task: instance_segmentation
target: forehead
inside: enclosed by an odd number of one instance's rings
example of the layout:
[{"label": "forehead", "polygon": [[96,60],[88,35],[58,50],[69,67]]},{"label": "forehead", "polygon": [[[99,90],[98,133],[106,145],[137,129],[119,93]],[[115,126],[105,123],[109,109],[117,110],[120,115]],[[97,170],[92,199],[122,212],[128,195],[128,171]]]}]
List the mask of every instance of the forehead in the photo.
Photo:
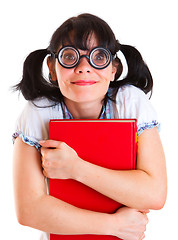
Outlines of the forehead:
[{"label": "forehead", "polygon": [[70,33],[68,37],[68,38],[65,39],[62,44],[62,47],[69,45],[71,45],[81,50],[89,50],[95,47],[100,46],[100,44],[97,37],[95,33],[90,33],[86,35],[88,36],[81,36],[76,33]]},{"label": "forehead", "polygon": [[94,48],[95,47],[99,46],[98,40],[95,35],[96,34],[93,34],[89,35],[89,36],[86,40],[86,42],[82,42],[84,43],[81,45],[84,45],[79,47],[83,47],[79,49],[84,50],[90,50]]},{"label": "forehead", "polygon": [[[92,15],[87,14],[83,14],[83,15],[69,19],[60,26],[54,33],[51,39],[49,49],[53,52],[57,52],[61,48],[67,45],[72,45],[76,48],[82,50],[88,50],[93,45],[99,46],[102,47],[107,48],[112,52],[110,53],[115,54],[115,48],[116,40],[114,34],[106,22],[105,22],[101,19]],[[94,35],[95,41],[91,41],[93,37],[92,35]]]}]

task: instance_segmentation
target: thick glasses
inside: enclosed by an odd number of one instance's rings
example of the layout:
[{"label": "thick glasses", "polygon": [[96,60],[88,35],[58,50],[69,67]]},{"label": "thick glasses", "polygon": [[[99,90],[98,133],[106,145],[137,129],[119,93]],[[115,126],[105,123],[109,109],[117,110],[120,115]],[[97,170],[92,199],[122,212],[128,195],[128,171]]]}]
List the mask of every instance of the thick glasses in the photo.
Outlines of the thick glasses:
[{"label": "thick glasses", "polygon": [[62,48],[61,48],[57,54],[55,54],[55,58],[57,58],[60,65],[64,67],[65,68],[72,68],[76,67],[79,63],[81,58],[84,57],[85,57],[88,59],[91,66],[97,69],[103,69],[107,67],[113,59],[113,57],[108,49],[101,47],[97,47],[91,50],[89,54],[90,55],[80,55],[80,53],[77,49],[72,46],[66,46]]}]

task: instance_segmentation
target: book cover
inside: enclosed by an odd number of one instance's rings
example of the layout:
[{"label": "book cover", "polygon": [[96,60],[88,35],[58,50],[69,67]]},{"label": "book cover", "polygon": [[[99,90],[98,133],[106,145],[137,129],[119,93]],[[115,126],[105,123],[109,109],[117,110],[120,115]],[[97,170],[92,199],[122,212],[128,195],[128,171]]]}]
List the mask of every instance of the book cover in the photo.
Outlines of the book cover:
[{"label": "book cover", "polygon": [[[93,164],[99,165],[99,166],[115,170],[130,170],[135,168],[136,159],[137,141],[136,133],[137,131],[136,120],[132,119],[101,119],[97,120],[51,120],[49,123],[49,139],[63,141],[76,151],[80,158]],[[49,179],[49,190],[51,195],[77,207],[94,211],[109,213],[113,213],[123,205],[107,197],[79,182],[71,179]],[[50,240],[110,240],[117,237],[112,236],[94,235],[60,235],[50,234]]]}]

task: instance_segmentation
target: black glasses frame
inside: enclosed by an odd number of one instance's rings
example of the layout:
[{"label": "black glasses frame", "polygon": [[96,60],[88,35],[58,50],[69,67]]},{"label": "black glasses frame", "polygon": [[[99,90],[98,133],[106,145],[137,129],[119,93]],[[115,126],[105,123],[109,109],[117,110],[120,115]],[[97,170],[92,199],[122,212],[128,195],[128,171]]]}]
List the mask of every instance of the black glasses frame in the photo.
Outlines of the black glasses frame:
[{"label": "black glasses frame", "polygon": [[[59,53],[51,53],[54,54],[55,58],[57,58],[59,63],[62,67],[70,69],[76,67],[79,63],[81,59],[81,58],[86,57],[89,61],[89,63],[93,68],[98,69],[103,69],[107,67],[111,62],[114,58],[114,57],[111,53],[109,49],[102,47],[96,47],[91,50],[89,54],[90,55],[80,55],[80,54],[79,50],[72,46],[64,46],[57,52]],[[65,49],[68,49],[66,48],[70,48],[75,51],[78,57],[76,61],[70,66],[66,64],[64,64],[61,60],[60,56]],[[101,49],[106,53],[108,57],[108,62],[107,60],[106,65],[99,67],[101,66],[98,66],[93,62],[92,57],[93,53],[97,50],[98,50]]]}]

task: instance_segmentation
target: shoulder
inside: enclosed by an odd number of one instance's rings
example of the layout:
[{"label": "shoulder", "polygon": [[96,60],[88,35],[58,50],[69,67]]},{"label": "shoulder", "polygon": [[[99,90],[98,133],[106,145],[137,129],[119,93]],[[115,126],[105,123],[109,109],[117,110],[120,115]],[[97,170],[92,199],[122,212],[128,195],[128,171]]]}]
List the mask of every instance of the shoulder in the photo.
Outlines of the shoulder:
[{"label": "shoulder", "polygon": [[55,118],[57,113],[58,116],[60,116],[62,112],[61,106],[60,108],[60,103],[56,103],[45,98],[41,98],[34,101],[28,101],[21,114],[21,116],[28,117],[32,119],[33,117],[34,119],[39,118],[45,119],[48,118]]},{"label": "shoulder", "polygon": [[43,99],[38,99],[32,102],[30,101],[27,102],[26,105],[16,121],[16,130],[14,131],[18,132],[23,133],[24,136],[32,138],[39,140],[48,138],[48,124],[50,120],[50,119],[61,118],[62,118],[62,110],[59,103],[57,104],[45,98],[41,98]]},{"label": "shoulder", "polygon": [[157,125],[158,125],[157,116],[156,112],[149,99],[149,96],[144,93],[143,91],[136,87],[129,85],[127,85],[120,88],[116,96],[116,104],[118,112],[120,118],[133,118],[137,119],[137,123],[138,129],[142,129],[143,127],[147,126],[147,128]]},{"label": "shoulder", "polygon": [[134,109],[138,111],[142,106],[145,106],[150,105],[150,101],[148,96],[141,90],[138,88],[131,85],[127,85],[122,87],[118,90],[118,92],[116,96],[116,103],[118,107],[127,112],[131,111]]},{"label": "shoulder", "polygon": [[116,97],[117,101],[121,101],[122,102],[124,100],[128,100],[128,101],[132,100],[137,101],[143,99],[145,99],[146,97],[147,101],[149,97],[140,89],[132,85],[126,85],[119,88],[119,89]]}]

